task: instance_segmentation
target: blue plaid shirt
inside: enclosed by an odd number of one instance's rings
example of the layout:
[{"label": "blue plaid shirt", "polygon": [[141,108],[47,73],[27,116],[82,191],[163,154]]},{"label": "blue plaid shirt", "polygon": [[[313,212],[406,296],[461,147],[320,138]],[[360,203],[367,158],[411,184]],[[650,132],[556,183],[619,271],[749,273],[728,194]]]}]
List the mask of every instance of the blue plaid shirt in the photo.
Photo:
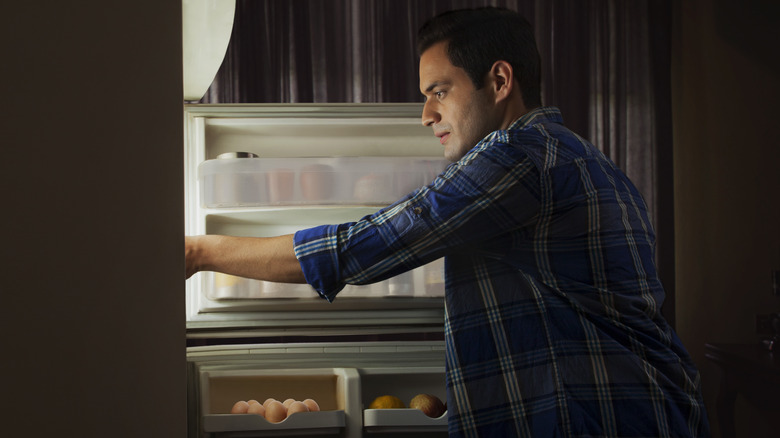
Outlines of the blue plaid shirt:
[{"label": "blue plaid shirt", "polygon": [[316,227],[295,233],[295,250],[308,282],[325,298],[332,301],[344,285],[377,282],[445,256],[446,302],[445,332],[449,431],[451,436],[514,437],[681,437],[710,435],[701,394],[699,374],[678,338],[659,313],[664,295],[654,264],[654,235],[642,197],[624,174],[596,148],[563,126],[561,115],[556,108],[544,107],[529,112],[506,129],[492,133],[430,183],[392,205],[354,223]]}]

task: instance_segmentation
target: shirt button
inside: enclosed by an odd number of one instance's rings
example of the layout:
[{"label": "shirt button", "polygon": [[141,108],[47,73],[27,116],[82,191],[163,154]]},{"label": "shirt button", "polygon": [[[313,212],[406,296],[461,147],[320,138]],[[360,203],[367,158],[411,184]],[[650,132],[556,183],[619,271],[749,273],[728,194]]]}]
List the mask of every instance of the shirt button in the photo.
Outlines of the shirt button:
[{"label": "shirt button", "polygon": [[420,215],[422,212],[422,208],[420,207],[415,207],[413,210],[414,214],[416,215]]}]

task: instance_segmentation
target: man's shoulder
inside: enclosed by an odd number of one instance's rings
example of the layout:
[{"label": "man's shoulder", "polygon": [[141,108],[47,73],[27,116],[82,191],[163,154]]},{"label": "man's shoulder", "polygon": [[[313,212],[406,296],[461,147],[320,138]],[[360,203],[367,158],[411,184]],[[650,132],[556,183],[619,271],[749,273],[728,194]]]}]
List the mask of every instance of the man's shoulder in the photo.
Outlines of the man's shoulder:
[{"label": "man's shoulder", "polygon": [[530,110],[520,116],[510,124],[508,130],[521,130],[541,124],[550,124],[550,123],[563,125],[563,120],[561,112],[557,107],[549,106],[540,106]]},{"label": "man's shoulder", "polygon": [[599,158],[594,156],[595,148],[584,138],[570,130],[564,125],[559,111],[553,107],[540,107],[526,114],[527,120],[520,119],[506,130],[504,134],[496,137],[501,141],[521,151],[532,158],[544,167],[556,166],[578,158]]}]

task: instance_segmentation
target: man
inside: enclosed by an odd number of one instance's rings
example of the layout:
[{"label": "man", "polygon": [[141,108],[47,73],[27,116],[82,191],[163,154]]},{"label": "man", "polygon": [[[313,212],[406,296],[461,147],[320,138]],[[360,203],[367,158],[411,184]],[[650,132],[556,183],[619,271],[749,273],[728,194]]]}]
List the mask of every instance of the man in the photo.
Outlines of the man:
[{"label": "man", "polygon": [[421,120],[439,137],[446,157],[455,162],[431,183],[368,218],[352,223],[317,227],[278,238],[260,239],[205,236],[187,238],[188,276],[202,268],[271,281],[307,282],[329,301],[348,283],[372,283],[445,256],[446,296],[445,329],[449,431],[451,436],[511,437],[584,436],[615,437],[707,436],[709,432],[699,386],[699,375],[677,337],[659,314],[664,294],[654,267],[654,234],[641,196],[621,171],[592,145],[564,127],[558,109],[540,106],[539,56],[530,24],[514,12],[491,8],[447,13],[431,20],[420,30],[420,88],[426,99]]}]

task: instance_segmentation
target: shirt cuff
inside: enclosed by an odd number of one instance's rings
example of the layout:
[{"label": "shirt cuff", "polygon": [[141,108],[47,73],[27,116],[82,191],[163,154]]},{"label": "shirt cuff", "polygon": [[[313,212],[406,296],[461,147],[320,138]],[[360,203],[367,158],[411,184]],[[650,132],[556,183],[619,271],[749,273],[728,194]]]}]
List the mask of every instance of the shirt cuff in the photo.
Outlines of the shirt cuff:
[{"label": "shirt cuff", "polygon": [[298,231],[294,235],[293,239],[295,255],[301,266],[306,282],[318,292],[320,296],[330,302],[334,300],[336,295],[345,287],[339,276],[339,264],[337,239],[338,233],[338,225],[324,225]]}]

